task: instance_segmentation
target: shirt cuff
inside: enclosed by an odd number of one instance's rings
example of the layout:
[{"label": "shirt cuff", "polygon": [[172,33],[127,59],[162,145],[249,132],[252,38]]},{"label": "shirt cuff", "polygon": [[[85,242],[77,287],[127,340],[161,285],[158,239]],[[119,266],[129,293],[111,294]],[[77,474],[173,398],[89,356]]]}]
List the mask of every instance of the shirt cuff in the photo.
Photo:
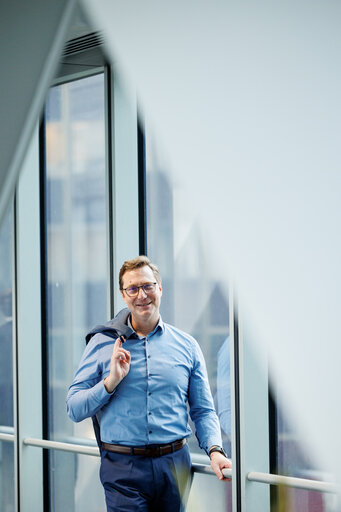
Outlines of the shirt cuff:
[{"label": "shirt cuff", "polygon": [[222,447],[222,441],[220,436],[215,436],[217,437],[212,437],[208,439],[208,441],[204,447],[204,448],[206,452],[208,456],[209,455],[209,451],[212,446],[217,446]]},{"label": "shirt cuff", "polygon": [[105,404],[110,400],[111,396],[115,393],[116,389],[114,389],[112,393],[108,393],[104,385],[104,380],[100,380],[92,389],[92,397],[100,404]]}]

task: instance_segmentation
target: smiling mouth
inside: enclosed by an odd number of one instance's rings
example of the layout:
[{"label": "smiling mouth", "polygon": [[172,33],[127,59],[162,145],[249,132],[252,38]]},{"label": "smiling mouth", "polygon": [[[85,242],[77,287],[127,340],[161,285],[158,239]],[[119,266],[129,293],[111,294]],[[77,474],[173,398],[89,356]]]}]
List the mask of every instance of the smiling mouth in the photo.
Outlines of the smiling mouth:
[{"label": "smiling mouth", "polygon": [[149,303],[141,304],[136,304],[137,307],[144,307],[148,306],[153,302],[150,301]]}]

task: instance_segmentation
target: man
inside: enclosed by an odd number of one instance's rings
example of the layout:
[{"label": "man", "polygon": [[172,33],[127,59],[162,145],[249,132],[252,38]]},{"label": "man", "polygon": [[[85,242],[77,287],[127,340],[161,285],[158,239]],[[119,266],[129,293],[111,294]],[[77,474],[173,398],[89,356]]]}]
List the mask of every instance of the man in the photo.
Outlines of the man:
[{"label": "man", "polygon": [[126,261],[120,270],[119,279],[121,294],[128,308],[122,311],[108,324],[95,328],[87,337],[89,341],[67,398],[67,407],[70,418],[76,422],[92,416],[97,427],[97,437],[101,451],[101,480],[104,487],[108,511],[175,512],[184,510],[182,501],[191,477],[191,464],[186,439],[192,434],[188,424],[187,403],[194,423],[199,444],[210,456],[212,467],[219,479],[223,479],[222,468],[231,468],[231,461],[225,457],[221,444],[220,428],[209,388],[204,360],[198,344],[191,336],[163,322],[159,312],[162,293],[161,277],[157,268],[144,255],[132,260]]}]

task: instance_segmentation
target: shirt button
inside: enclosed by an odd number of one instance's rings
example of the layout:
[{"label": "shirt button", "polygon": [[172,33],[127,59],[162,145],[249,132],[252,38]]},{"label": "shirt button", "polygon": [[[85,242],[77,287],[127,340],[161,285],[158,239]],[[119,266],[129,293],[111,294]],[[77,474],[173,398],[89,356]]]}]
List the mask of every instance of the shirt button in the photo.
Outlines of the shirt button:
[{"label": "shirt button", "polygon": [[150,434],[153,432],[150,430],[149,433]]},{"label": "shirt button", "polygon": [[148,355],[148,359],[152,356]]},{"label": "shirt button", "polygon": [[149,392],[148,391],[148,395],[151,395],[153,393]]},{"label": "shirt button", "polygon": [[149,412],[148,415],[151,415],[153,413]]}]

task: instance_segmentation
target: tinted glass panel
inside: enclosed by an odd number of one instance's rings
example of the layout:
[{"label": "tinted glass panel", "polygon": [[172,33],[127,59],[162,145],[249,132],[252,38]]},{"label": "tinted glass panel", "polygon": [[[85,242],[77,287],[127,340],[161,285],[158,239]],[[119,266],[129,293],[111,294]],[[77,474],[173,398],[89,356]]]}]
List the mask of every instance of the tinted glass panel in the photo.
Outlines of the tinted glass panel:
[{"label": "tinted glass panel", "polygon": [[9,442],[0,442],[0,510],[4,512],[14,512],[15,507],[14,502],[14,444]]},{"label": "tinted glass panel", "polygon": [[[85,335],[95,324],[107,320],[107,257],[105,125],[104,74],[99,74],[52,88],[47,101],[46,110],[46,200],[47,247],[48,357],[49,392],[49,433],[51,439],[77,442],[81,438],[94,439],[91,419],[75,424],[67,417],[65,402],[68,387],[72,381],[85,346]],[[95,510],[94,503],[98,504],[97,510],[103,510],[103,492],[97,484],[99,458],[55,453],[50,455],[50,469],[52,505],[53,510],[91,512]]]},{"label": "tinted glass panel", "polygon": [[[276,452],[276,471],[280,474],[301,478],[325,481],[331,481],[331,475],[326,474],[313,464],[312,459],[306,451],[304,441],[290,423],[287,419],[284,407],[281,407],[281,403],[278,398],[277,403],[276,419],[277,423]],[[340,504],[336,495],[292,488],[285,489],[273,489],[273,499],[275,503],[273,510],[277,512],[279,505],[279,501],[285,503],[290,511],[295,512],[336,512],[340,510]]]},{"label": "tinted glass panel", "polygon": [[[0,432],[13,434],[13,361],[12,357],[13,343],[12,336],[13,332],[12,297],[12,288],[13,268],[12,261],[13,255],[12,251],[13,243],[13,220],[12,209],[7,214],[0,227],[0,395],[1,399],[0,412]],[[7,442],[0,442],[0,510],[9,512],[14,510],[14,456],[13,443]]]},{"label": "tinted glass panel", "polygon": [[[190,202],[182,196],[181,183],[172,183],[172,170],[153,143],[152,137],[146,132],[147,203],[147,233],[148,257],[159,266],[162,278],[163,292],[161,310],[163,320],[191,334],[199,343],[205,357],[211,389],[221,424],[223,441],[226,450],[231,456],[230,357],[229,326],[229,308],[228,289],[219,280],[210,264],[211,256],[205,244],[205,234],[193,214]],[[194,475],[193,492],[190,496],[190,510],[196,510],[199,502],[205,503],[205,497],[210,496],[213,482],[209,479]],[[231,510],[231,483],[217,487],[216,501],[220,506],[219,510]],[[189,441],[191,452],[200,455],[203,463],[209,463],[207,456],[199,447],[194,434]],[[194,500],[193,493],[197,494]]]}]

